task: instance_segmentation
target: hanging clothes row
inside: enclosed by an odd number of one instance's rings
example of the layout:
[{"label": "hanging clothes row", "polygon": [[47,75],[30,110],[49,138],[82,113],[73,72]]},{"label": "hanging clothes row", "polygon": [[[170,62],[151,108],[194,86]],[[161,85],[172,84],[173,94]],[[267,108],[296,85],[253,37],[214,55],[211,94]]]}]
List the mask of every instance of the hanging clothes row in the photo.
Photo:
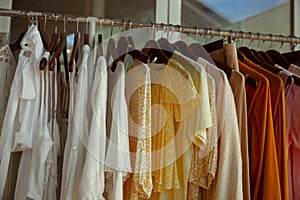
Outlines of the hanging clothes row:
[{"label": "hanging clothes row", "polygon": [[[57,36],[53,34],[50,44],[43,43],[43,37],[36,24],[32,24],[19,38],[16,43],[4,46],[0,50],[1,59],[0,67],[3,82],[0,93],[3,101],[0,144],[0,196],[4,199],[118,199],[299,199],[297,187],[300,181],[297,177],[298,157],[297,137],[299,129],[297,123],[298,110],[296,106],[300,72],[298,52],[280,53],[274,50],[264,52],[242,47],[237,49],[234,42],[227,44],[222,40],[204,45],[192,40],[185,40],[184,36],[176,38],[156,38],[147,36],[148,30],[132,30],[117,37],[112,37],[103,44],[99,36],[99,44],[93,49],[88,45],[87,32],[78,59],[76,55],[79,46],[78,31],[75,33],[74,44],[70,58],[66,56],[65,29],[57,42]],[[17,61],[13,58],[12,51],[21,48]],[[144,38],[142,47],[138,42]],[[62,62],[59,54],[63,54]]]}]

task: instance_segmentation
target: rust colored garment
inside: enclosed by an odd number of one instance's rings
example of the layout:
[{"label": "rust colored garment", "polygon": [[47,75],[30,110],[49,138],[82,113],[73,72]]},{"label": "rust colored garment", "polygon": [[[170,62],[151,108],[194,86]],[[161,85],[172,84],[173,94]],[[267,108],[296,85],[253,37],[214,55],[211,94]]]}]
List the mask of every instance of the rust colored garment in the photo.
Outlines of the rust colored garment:
[{"label": "rust colored garment", "polygon": [[239,61],[239,69],[244,74],[249,75],[257,81],[257,87],[255,88],[246,83],[246,91],[248,114],[248,124],[249,146],[250,180],[251,196],[253,200],[262,199],[282,199],[281,192],[276,151],[274,132],[272,117],[271,99],[269,82],[267,78],[261,74],[250,68],[245,64]]},{"label": "rust colored garment", "polygon": [[285,93],[283,81],[277,74],[274,74],[245,58],[244,63],[249,66],[253,69],[262,74],[268,79],[270,87],[271,103],[273,123],[275,140],[277,156],[278,164],[279,175],[282,199],[289,200],[288,173],[288,161],[287,163],[288,157],[287,149],[286,114],[286,106]]}]

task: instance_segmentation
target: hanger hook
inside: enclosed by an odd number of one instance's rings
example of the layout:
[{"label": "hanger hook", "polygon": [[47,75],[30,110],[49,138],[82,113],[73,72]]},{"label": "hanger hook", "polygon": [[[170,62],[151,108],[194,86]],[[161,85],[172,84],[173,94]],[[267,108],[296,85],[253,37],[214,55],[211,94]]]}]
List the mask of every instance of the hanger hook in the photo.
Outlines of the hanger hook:
[{"label": "hanger hook", "polygon": [[88,26],[89,20],[87,16],[86,21],[86,33],[88,33]]},{"label": "hanger hook", "polygon": [[124,19],[122,19],[123,23],[123,28],[122,32],[126,31],[126,20]]},{"label": "hanger hook", "polygon": [[258,51],[260,48],[261,38],[261,34],[259,33],[257,33],[257,34],[259,38],[257,48]]},{"label": "hanger hook", "polygon": [[205,39],[205,43],[209,42],[208,41],[208,40],[210,33],[210,29],[208,27],[207,32],[207,34]]},{"label": "hanger hook", "polygon": [[218,28],[219,36],[223,38],[223,31],[219,29]]},{"label": "hanger hook", "polygon": [[182,34],[181,36],[182,32],[182,28],[179,24],[178,27],[179,25],[179,31],[178,40],[181,41],[182,40],[182,36],[181,38]]},{"label": "hanger hook", "polygon": [[281,43],[279,50],[280,52],[282,48],[285,41],[286,40],[284,36],[281,35],[281,36],[283,40]]},{"label": "hanger hook", "polygon": [[233,31],[231,30],[227,31],[231,34],[230,35],[228,38],[228,43],[230,43],[235,39],[233,39],[235,35]]},{"label": "hanger hook", "polygon": [[55,22],[55,27],[54,32],[57,33],[58,31],[57,24],[58,16],[56,14],[55,18],[56,24]]},{"label": "hanger hook", "polygon": [[110,35],[112,38],[114,24],[114,20],[112,20],[111,23],[111,31]]},{"label": "hanger hook", "polygon": [[35,19],[35,23],[38,28],[38,16],[36,14]]},{"label": "hanger hook", "polygon": [[274,38],[275,37],[271,34],[268,35],[271,37],[271,41],[270,48],[271,49],[273,44]]},{"label": "hanger hook", "polygon": [[235,42],[235,32],[232,31],[231,35],[232,41],[230,42]]},{"label": "hanger hook", "polygon": [[294,49],[294,42],[295,38],[293,37],[290,48],[291,51],[295,50]]},{"label": "hanger hook", "polygon": [[64,15],[63,20],[63,29],[65,33],[66,31],[66,20]]},{"label": "hanger hook", "polygon": [[165,24],[163,23],[161,23],[161,26],[163,26],[163,31],[162,32],[161,37],[162,39],[164,32],[165,34]]},{"label": "hanger hook", "polygon": [[129,19],[129,33],[131,36],[132,23]]},{"label": "hanger hook", "polygon": [[175,29],[173,25],[172,24],[168,25],[171,27],[171,31],[170,40],[172,40],[172,37]]},{"label": "hanger hook", "polygon": [[131,32],[132,27],[132,23],[129,19],[129,29]]},{"label": "hanger hook", "polygon": [[242,48],[245,38],[245,32],[241,31],[240,30],[240,34],[242,34],[242,37],[241,46]]},{"label": "hanger hook", "polygon": [[155,40],[155,24],[152,22],[150,23],[152,27],[152,39]]},{"label": "hanger hook", "polygon": [[29,14],[26,10],[25,12],[26,17],[27,15],[27,25],[29,28],[29,22],[30,22],[29,18]]},{"label": "hanger hook", "polygon": [[210,27],[211,32],[211,36],[209,40],[209,41],[213,41],[212,40],[214,36],[213,33],[213,29],[211,28]]},{"label": "hanger hook", "polygon": [[31,22],[31,24],[35,24],[35,21],[34,16],[31,16],[30,20]]},{"label": "hanger hook", "polygon": [[196,33],[195,38],[196,42],[198,42],[198,38],[199,30],[195,25],[194,28],[196,31]]},{"label": "hanger hook", "polygon": [[253,42],[254,34],[250,32],[248,33],[251,34],[251,39],[249,44],[249,48],[251,48]]},{"label": "hanger hook", "polygon": [[99,18],[99,33],[101,33],[102,27],[102,20],[103,19]]},{"label": "hanger hook", "polygon": [[79,32],[79,18],[77,16],[76,21],[76,32]]},{"label": "hanger hook", "polygon": [[43,30],[46,31],[46,27],[47,19],[47,15],[45,13],[44,20],[44,25]]}]

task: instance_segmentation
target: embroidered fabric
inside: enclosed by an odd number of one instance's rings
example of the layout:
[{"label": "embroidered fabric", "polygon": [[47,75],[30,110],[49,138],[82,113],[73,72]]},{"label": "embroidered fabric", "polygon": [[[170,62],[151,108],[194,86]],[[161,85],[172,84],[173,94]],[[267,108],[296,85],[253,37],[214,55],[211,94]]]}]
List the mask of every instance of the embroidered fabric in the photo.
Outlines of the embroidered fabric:
[{"label": "embroidered fabric", "polygon": [[[176,159],[180,157],[190,146],[194,140],[195,136],[196,129],[197,124],[192,124],[186,121],[190,115],[189,114],[188,109],[195,111],[199,110],[197,106],[199,101],[198,94],[194,86],[191,78],[189,74],[178,62],[173,59],[170,59],[166,67],[159,64],[152,64],[149,66],[151,73],[151,106],[158,105],[163,109],[157,109],[152,111],[152,151],[153,159],[152,166],[154,171],[152,172],[153,180],[153,192],[160,192],[164,190],[176,189],[180,189]],[[179,138],[183,140],[178,141]],[[196,115],[196,121],[198,120]]]},{"label": "embroidered fabric", "polygon": [[150,70],[148,66],[137,61],[136,60],[132,67],[128,68],[126,74],[126,100],[128,105],[129,125],[129,139],[131,158],[132,168],[134,173],[130,175],[125,184],[125,199],[137,199],[142,198],[147,199],[150,197],[153,188],[151,172],[151,150],[152,146],[151,137],[151,89]]},{"label": "embroidered fabric", "polygon": [[4,32],[0,32],[0,47],[1,47],[8,44],[9,42],[9,33]]},{"label": "embroidered fabric", "polygon": [[3,122],[7,105],[8,99],[10,92],[10,90],[15,72],[16,68],[16,62],[10,49],[8,45],[6,45],[0,48],[0,78],[1,82],[0,87],[0,130],[2,130]]},{"label": "embroidered fabric", "polygon": [[212,127],[208,129],[206,149],[207,147],[210,150],[208,154],[202,154],[202,152],[207,152],[207,150],[201,150],[194,144],[194,152],[191,164],[192,165],[189,174],[189,181],[188,186],[187,199],[192,200],[198,200],[199,196],[199,187],[207,189],[209,188],[215,176],[217,169],[218,149],[218,145],[212,142],[217,141],[217,127],[216,110],[215,87],[215,83],[212,77],[208,73],[207,76],[208,88],[210,100],[210,105],[212,116],[212,123],[213,123]]}]

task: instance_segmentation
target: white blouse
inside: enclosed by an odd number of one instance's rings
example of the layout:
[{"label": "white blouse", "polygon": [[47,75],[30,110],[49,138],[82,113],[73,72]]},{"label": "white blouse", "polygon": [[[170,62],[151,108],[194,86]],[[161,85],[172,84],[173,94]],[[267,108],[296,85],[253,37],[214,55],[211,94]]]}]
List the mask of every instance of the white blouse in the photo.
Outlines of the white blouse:
[{"label": "white blouse", "polygon": [[[59,126],[57,120],[56,112],[57,106],[57,97],[58,93],[57,82],[57,66],[55,65],[54,71],[48,71],[48,68],[46,68],[47,72],[46,77],[46,84],[49,83],[49,88],[48,92],[50,98],[46,98],[46,100],[49,99],[48,104],[49,112],[47,118],[48,127],[51,138],[53,141],[53,145],[48,155],[46,163],[45,181],[44,190],[44,194],[43,199],[48,200],[56,200],[56,190],[58,186],[58,165],[57,167],[58,159],[58,155],[60,151],[60,135]],[[47,60],[49,59],[49,52],[45,52],[46,56]]]},{"label": "white blouse", "polygon": [[127,106],[125,96],[125,67],[122,62],[118,62],[114,73],[109,66],[108,71],[108,91],[107,114],[107,136],[109,140],[107,144],[106,165],[107,176],[108,182],[108,191],[109,199],[119,200],[123,200],[123,181],[126,181],[122,177],[127,175],[128,172],[131,172],[131,168],[129,148],[128,127],[128,119]]},{"label": "white blouse", "polygon": [[[78,77],[75,81],[77,82],[75,96],[73,115],[69,115],[69,120],[71,131],[68,130],[68,134],[67,139],[64,156],[63,169],[63,175],[61,195],[61,199],[71,200],[72,199],[78,199],[79,186],[82,173],[84,165],[86,153],[86,149],[88,142],[89,131],[87,113],[87,106],[91,106],[88,103],[88,74],[87,69],[88,59],[90,48],[88,45],[84,45],[83,48],[82,60],[79,69],[78,73]],[[71,81],[70,79],[70,84],[72,84]]]},{"label": "white blouse", "polygon": [[19,55],[19,59],[16,73],[13,81],[6,114],[4,120],[2,132],[0,140],[0,157],[1,161],[0,168],[0,196],[2,197],[5,184],[11,151],[23,151],[22,157],[20,163],[18,176],[15,195],[15,198],[20,199],[26,199],[26,197],[37,199],[41,199],[43,192],[42,188],[44,179],[44,173],[45,161],[52,144],[51,140],[42,126],[38,125],[38,121],[40,105],[40,81],[39,62],[43,52],[43,44],[40,35],[36,26],[32,25],[28,30],[21,42],[22,49]]},{"label": "white blouse", "polygon": [[88,141],[86,158],[81,178],[78,197],[80,199],[91,199],[95,200],[104,199],[103,194],[105,186],[104,165],[105,157],[106,135],[106,121],[107,87],[107,71],[106,60],[102,56],[98,58],[95,70],[95,76],[91,93],[91,98],[92,116],[90,132]]}]

